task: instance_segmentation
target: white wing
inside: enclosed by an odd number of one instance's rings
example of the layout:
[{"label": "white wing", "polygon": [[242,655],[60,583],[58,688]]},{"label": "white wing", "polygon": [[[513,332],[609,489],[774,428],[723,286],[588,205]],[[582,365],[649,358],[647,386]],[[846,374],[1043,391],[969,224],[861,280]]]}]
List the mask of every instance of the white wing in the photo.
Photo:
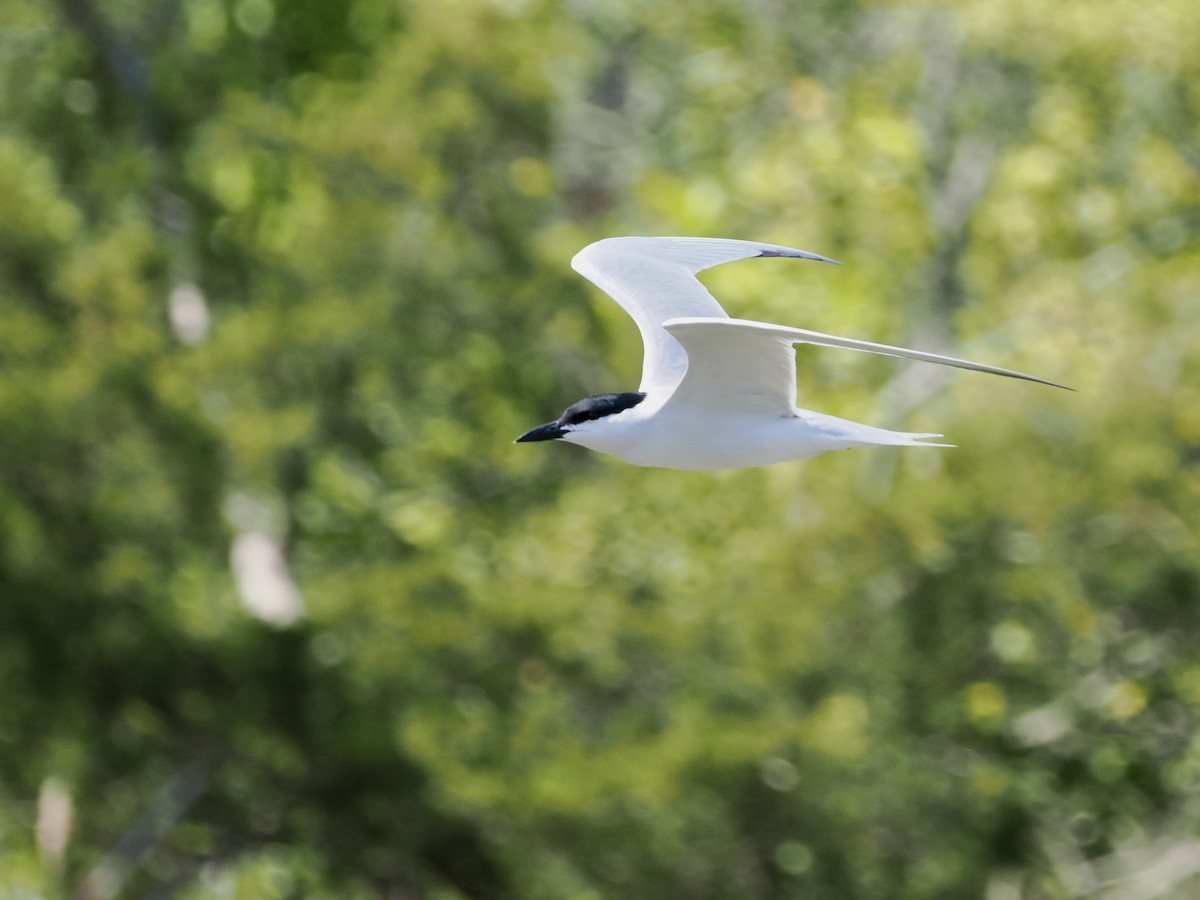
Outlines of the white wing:
[{"label": "white wing", "polygon": [[829,335],[812,331],[744,320],[688,317],[668,320],[663,326],[685,349],[689,361],[686,374],[664,409],[680,404],[711,409],[756,409],[787,417],[794,414],[796,397],[794,343],[808,343],[900,357],[1021,379],[1057,387],[1063,386],[1037,377],[1011,370],[932,353]]},{"label": "white wing", "polygon": [[835,262],[817,254],[769,244],[723,239],[663,237],[616,237],[595,242],[578,253],[570,263],[575,270],[609,295],[636,321],[644,343],[644,358],[640,391],[672,390],[679,383],[688,367],[687,356],[677,341],[661,327],[666,320],[680,317],[729,318],[721,307],[694,274],[717,264],[755,257],[788,257]]}]

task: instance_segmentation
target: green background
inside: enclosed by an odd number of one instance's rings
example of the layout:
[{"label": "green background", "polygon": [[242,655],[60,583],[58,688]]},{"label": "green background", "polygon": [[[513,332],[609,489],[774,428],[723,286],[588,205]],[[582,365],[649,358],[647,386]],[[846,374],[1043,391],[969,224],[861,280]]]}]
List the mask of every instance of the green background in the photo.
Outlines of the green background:
[{"label": "green background", "polygon": [[[966,0],[962,2],[398,0],[5,0],[0,5],[0,896],[26,898],[732,898],[1163,898],[1200,895],[1200,32],[1193,0]],[[1077,393],[832,350],[799,349],[799,405],[888,427],[945,433],[959,450],[857,451],[756,470],[707,474],[637,469],[570,446],[510,443],[583,395],[637,386],[641,340],[620,309],[568,269],[573,252],[614,233],[707,235],[771,241],[832,255],[845,269],[774,259],[724,266],[704,278],[733,315],[977,358],[1073,385]]]}]

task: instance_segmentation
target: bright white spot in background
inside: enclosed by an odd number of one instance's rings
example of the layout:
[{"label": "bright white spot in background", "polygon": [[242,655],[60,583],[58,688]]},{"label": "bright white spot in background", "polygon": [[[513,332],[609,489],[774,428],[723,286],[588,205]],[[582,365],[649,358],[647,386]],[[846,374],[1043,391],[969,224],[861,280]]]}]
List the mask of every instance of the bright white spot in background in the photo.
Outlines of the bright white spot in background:
[{"label": "bright white spot in background", "polygon": [[777,846],[773,855],[775,863],[783,872],[793,876],[802,876],[811,869],[815,859],[813,851],[805,844],[796,840],[785,840]]},{"label": "bright white spot in background", "polygon": [[238,592],[243,605],[254,615],[264,621],[281,627],[290,625],[304,613],[303,598],[290,575],[281,544],[275,537],[263,531],[253,530],[237,535],[231,550],[231,564]]},{"label": "bright white spot in background", "polygon": [[73,826],[73,805],[71,796],[66,787],[60,780],[49,776],[42,783],[37,800],[36,838],[39,854],[46,865],[56,870],[61,867]]},{"label": "bright white spot in background", "polygon": [[98,93],[94,85],[89,81],[82,79],[75,79],[68,82],[64,88],[63,99],[67,109],[78,115],[90,115],[96,110],[98,103]]},{"label": "bright white spot in background", "polygon": [[1014,531],[1008,535],[1002,550],[1003,555],[1011,562],[1021,565],[1031,564],[1040,561],[1043,555],[1042,542],[1036,535],[1023,531]]},{"label": "bright white spot in background", "polygon": [[186,344],[193,345],[203,341],[208,333],[210,322],[209,312],[203,293],[195,284],[185,282],[173,287],[169,299],[169,315],[171,325],[177,337]]},{"label": "bright white spot in background", "polygon": [[1022,900],[1022,894],[1019,884],[1013,881],[1011,876],[1002,873],[993,876],[988,884],[984,900]]},{"label": "bright white spot in background", "polygon": [[990,634],[990,644],[993,651],[999,658],[1007,662],[1021,662],[1029,660],[1034,654],[1034,641],[1032,632],[1021,624],[1011,621],[1004,621],[994,627]]},{"label": "bright white spot in background", "polygon": [[904,597],[908,589],[904,579],[894,571],[885,571],[867,581],[865,588],[865,594],[868,601],[879,610],[886,610],[891,608]]},{"label": "bright white spot in background", "polygon": [[314,659],[320,664],[327,667],[336,665],[344,660],[347,654],[346,648],[342,640],[334,633],[326,631],[315,636],[310,647]]},{"label": "bright white spot in background", "polygon": [[1093,253],[1083,263],[1083,277],[1088,287],[1095,291],[1101,291],[1117,283],[1135,266],[1135,261],[1131,253],[1120,244],[1111,244]]},{"label": "bright white spot in background", "polygon": [[1068,734],[1073,726],[1071,720],[1064,711],[1053,705],[1048,705],[1020,715],[1014,723],[1014,731],[1019,741],[1026,746],[1038,746],[1048,744],[1058,740]]},{"label": "bright white spot in background", "polygon": [[799,775],[794,765],[789,761],[781,757],[774,757],[764,761],[761,765],[760,772],[762,779],[766,785],[776,791],[785,792],[793,790],[799,784]]},{"label": "bright white spot in background", "polygon": [[240,29],[246,34],[252,37],[262,37],[270,31],[274,20],[274,7],[270,0],[241,0],[237,4],[234,11],[234,19]]}]

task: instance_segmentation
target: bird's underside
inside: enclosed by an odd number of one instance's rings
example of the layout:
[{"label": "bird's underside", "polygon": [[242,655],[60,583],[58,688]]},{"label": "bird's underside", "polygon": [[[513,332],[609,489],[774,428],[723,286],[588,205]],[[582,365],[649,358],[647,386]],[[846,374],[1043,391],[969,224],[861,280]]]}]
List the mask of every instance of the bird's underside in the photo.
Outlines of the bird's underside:
[{"label": "bird's underside", "polygon": [[716,421],[681,421],[670,415],[651,421],[634,436],[615,431],[588,434],[571,441],[637,465],[685,470],[710,470],[748,468],[814,457],[829,451],[880,446],[903,446],[946,447],[953,445],[928,441],[942,435],[890,431],[813,411],[797,409],[794,416],[732,416]]}]

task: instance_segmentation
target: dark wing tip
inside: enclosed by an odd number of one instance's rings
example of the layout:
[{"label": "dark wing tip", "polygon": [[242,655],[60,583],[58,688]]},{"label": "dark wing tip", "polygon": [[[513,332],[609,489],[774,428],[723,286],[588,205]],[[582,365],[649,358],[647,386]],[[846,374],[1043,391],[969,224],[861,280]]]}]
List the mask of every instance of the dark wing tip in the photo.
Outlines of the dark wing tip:
[{"label": "dark wing tip", "polygon": [[1026,381],[1064,390],[1072,392],[1078,392],[1075,388],[1039,377],[1030,375],[1024,373],[1014,372],[1012,375]]},{"label": "dark wing tip", "polygon": [[760,251],[758,257],[778,257],[797,258],[828,263],[843,267],[843,263],[828,257],[807,251],[795,250],[788,248],[779,248],[777,249],[765,249]]}]

